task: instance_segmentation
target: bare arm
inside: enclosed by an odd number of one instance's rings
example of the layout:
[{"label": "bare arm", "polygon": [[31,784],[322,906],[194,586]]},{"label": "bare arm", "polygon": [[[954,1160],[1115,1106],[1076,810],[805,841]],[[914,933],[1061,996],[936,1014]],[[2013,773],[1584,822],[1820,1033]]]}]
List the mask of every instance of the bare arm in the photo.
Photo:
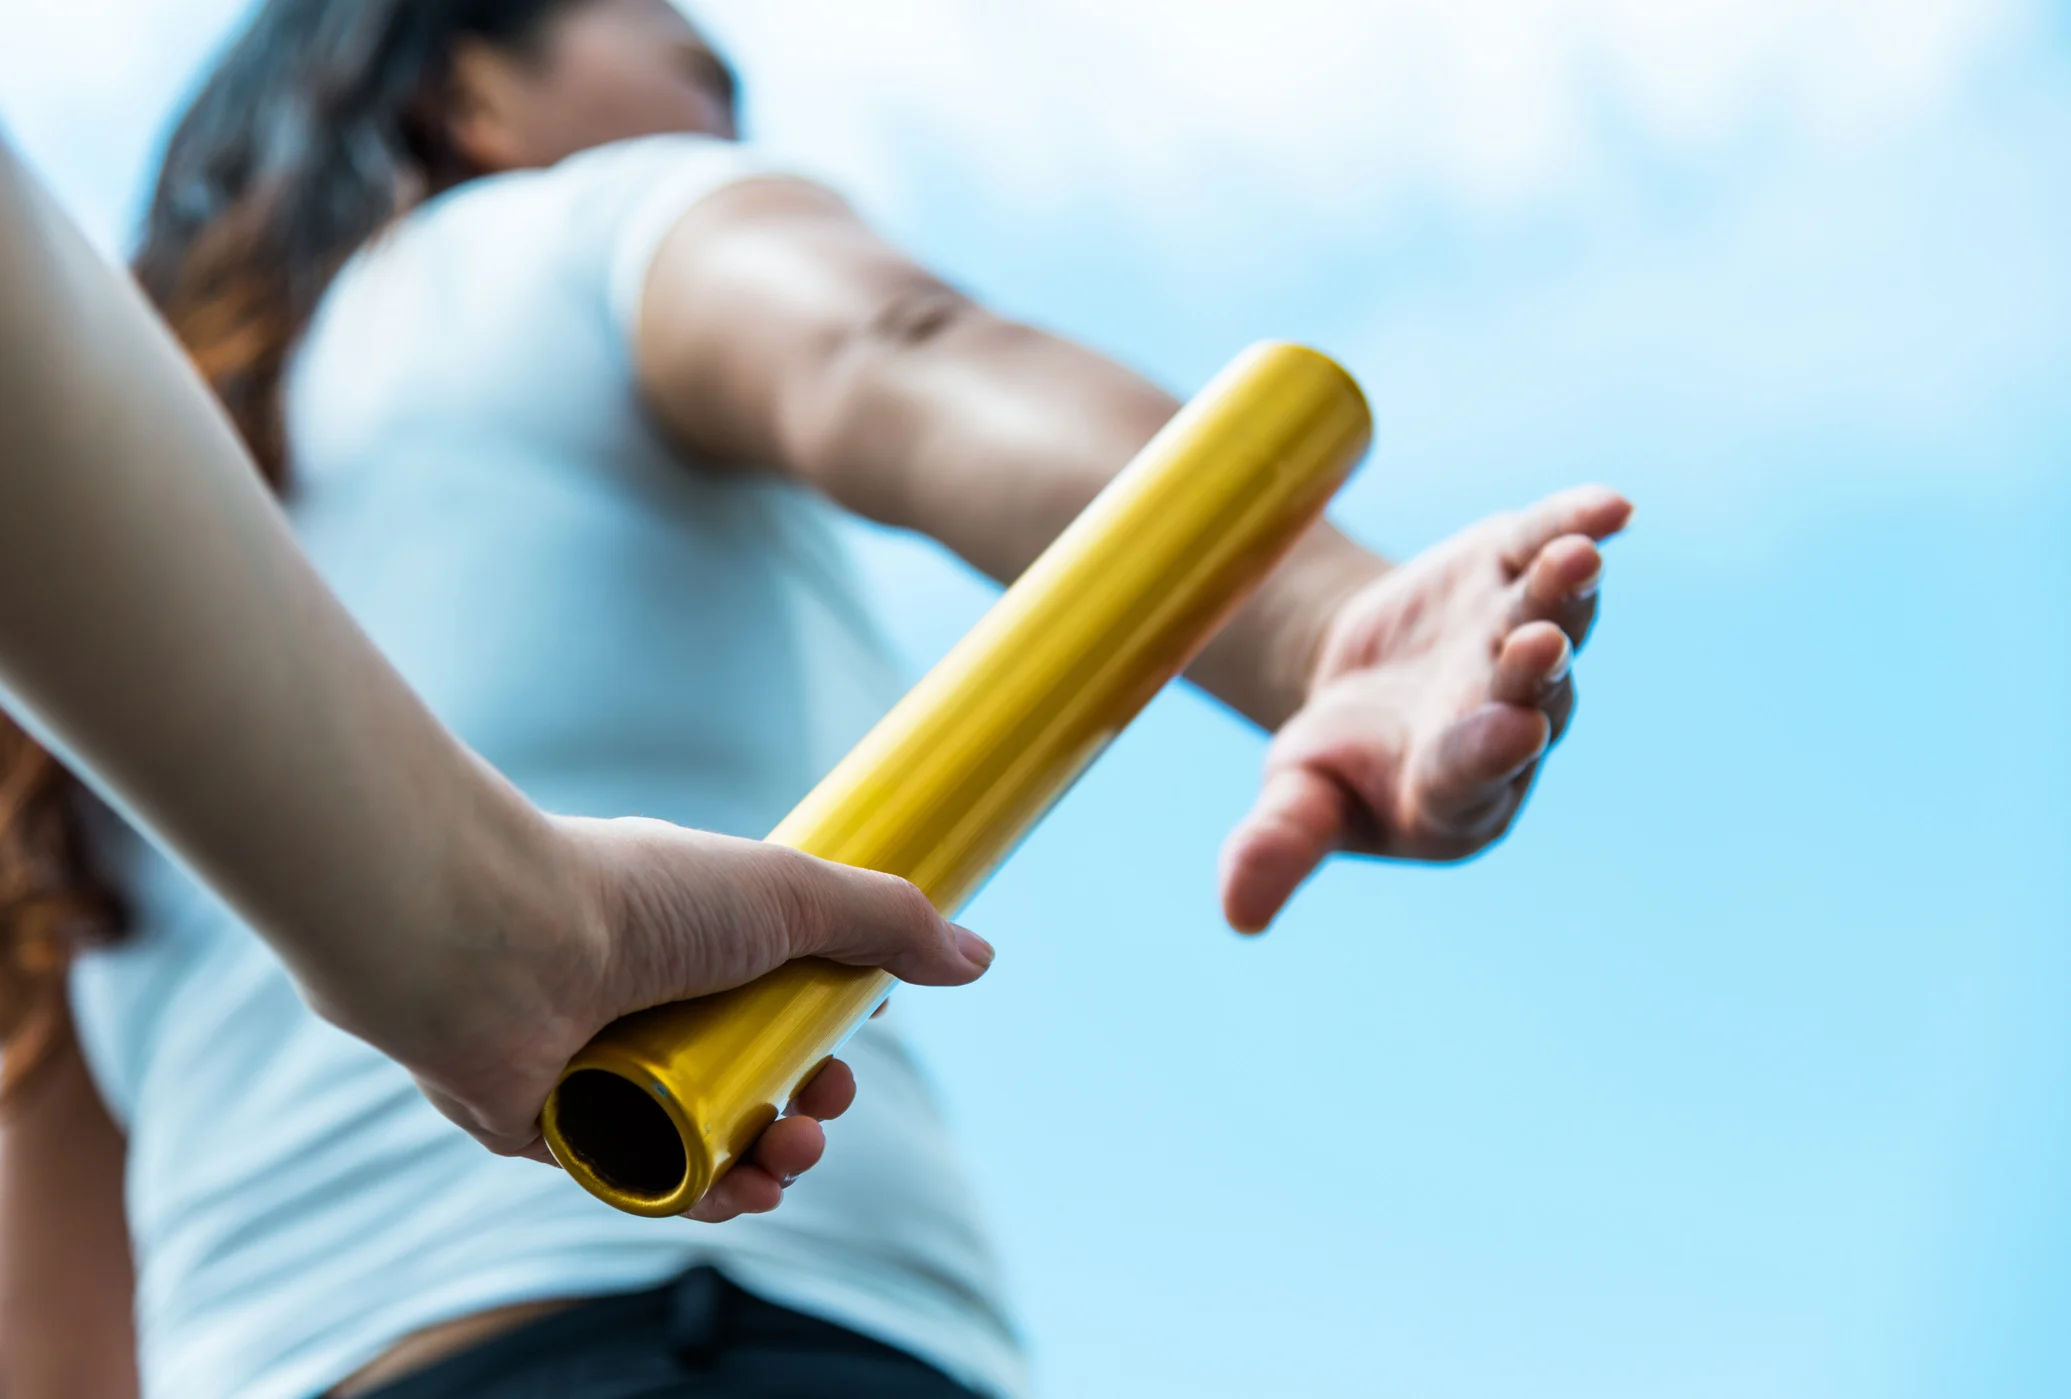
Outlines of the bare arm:
[{"label": "bare arm", "polygon": [[[677,227],[656,261],[643,305],[638,359],[651,401],[688,447],[717,459],[755,463],[802,479],[864,517],[931,536],[999,582],[1015,578],[1174,414],[1179,402],[1129,369],[1069,341],[995,315],[919,267],[872,232],[838,197],[802,181],[766,180],[739,184],[701,203]],[[1342,597],[1387,570],[1385,563],[1324,524],[1197,660],[1190,676],[1263,727],[1276,728],[1299,707],[1327,620]]]},{"label": "bare arm", "polygon": [[[273,943],[316,1008],[410,1067],[438,1106],[498,1151],[540,1153],[536,1115],[559,1071],[599,1027],[633,1010],[738,985],[796,956],[819,954],[942,985],[974,980],[990,957],[983,943],[943,921],[910,884],[763,845],[643,822],[586,822],[547,818],[447,732],[377,652],[310,567],[223,415],[131,283],[98,260],[0,144],[0,681],[12,706],[63,745],[105,795],[181,857]],[[779,1180],[818,1159],[818,1117],[847,1105],[844,1090],[764,1136],[765,1171],[736,1171],[710,1202],[714,1213],[775,1206]]]},{"label": "bare arm", "polygon": [[532,888],[505,883],[512,903],[535,903],[581,925],[547,824],[495,776],[480,768],[395,676],[313,572],[226,421],[137,291],[91,252],[22,171],[0,151],[0,679],[27,715],[64,743],[115,803],[168,842],[276,942],[305,985],[322,1001],[346,987],[407,997],[410,983],[437,980],[447,940],[423,934],[461,919],[495,925],[512,910],[473,907],[468,867],[544,872]]},{"label": "bare arm", "polygon": [[0,1394],[7,1399],[134,1399],[138,1391],[133,1322],[133,1276],[123,1197],[124,1143],[90,1079],[67,1019],[40,1069],[0,1113]]},{"label": "bare arm", "polygon": [[[987,312],[879,238],[837,197],[805,182],[764,178],[721,189],[688,212],[660,247],[643,295],[635,356],[651,406],[685,446],[710,459],[749,463],[811,484],[862,516],[929,534],[999,581],[1016,577],[1178,408],[1175,400],[1127,369],[1086,349]],[[1629,507],[1607,490],[1559,496],[1515,517],[1495,517],[1397,571],[1326,524],[1316,528],[1195,662],[1189,677],[1277,735],[1257,805],[1224,849],[1223,902],[1232,925],[1258,931],[1332,850],[1441,861],[1473,855],[1505,832],[1574,703],[1568,665],[1594,614],[1599,540],[1622,528]]]}]

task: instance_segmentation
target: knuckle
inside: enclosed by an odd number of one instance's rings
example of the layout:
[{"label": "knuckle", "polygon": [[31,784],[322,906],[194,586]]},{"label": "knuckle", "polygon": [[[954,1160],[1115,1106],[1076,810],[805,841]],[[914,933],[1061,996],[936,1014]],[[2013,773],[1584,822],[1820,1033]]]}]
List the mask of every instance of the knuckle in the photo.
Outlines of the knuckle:
[{"label": "knuckle", "polygon": [[942,919],[924,893],[907,880],[889,875],[877,875],[883,930],[903,947],[927,950],[943,940]]},{"label": "knuckle", "polygon": [[903,919],[931,933],[939,929],[940,916],[927,896],[917,886],[906,880],[885,875],[894,885],[893,896],[895,907]]},{"label": "knuckle", "polygon": [[799,852],[784,849],[771,868],[770,893],[780,927],[794,945],[803,940],[818,941],[837,923],[834,913],[838,901],[828,869],[821,862]]}]

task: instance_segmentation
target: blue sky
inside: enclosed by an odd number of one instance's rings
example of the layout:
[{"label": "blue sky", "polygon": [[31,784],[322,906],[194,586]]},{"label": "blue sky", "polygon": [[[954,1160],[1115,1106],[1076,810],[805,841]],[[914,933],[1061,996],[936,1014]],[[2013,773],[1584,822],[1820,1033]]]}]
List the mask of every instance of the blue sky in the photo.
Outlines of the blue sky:
[{"label": "blue sky", "polygon": [[[742,61],[757,129],[978,293],[1192,388],[1253,337],[1305,338],[1345,358],[1375,400],[1379,444],[1339,511],[1354,533],[1406,554],[1476,517],[1583,478],[1612,481],[1640,502],[1633,534],[1613,548],[1602,630],[1582,662],[1580,720],[1512,840],[1460,870],[1334,866],[1266,941],[1239,942],[1215,918],[1215,847],[1251,795],[1260,740],[1190,694],[1161,699],[968,915],[1004,951],[983,986],[902,998],[998,1225],[1046,1392],[1059,1395],[1773,1396],[1830,1399],[2071,1394],[2071,742],[2066,741],[2071,537],[2071,34],[2063,8],[1998,0],[1296,0],[1204,7],[1165,0],[711,2],[703,10]],[[238,5],[234,0],[0,0],[0,118],[106,246],[119,246],[157,121]],[[982,610],[989,592],[924,545],[859,531],[859,544],[900,644],[923,665]]]}]

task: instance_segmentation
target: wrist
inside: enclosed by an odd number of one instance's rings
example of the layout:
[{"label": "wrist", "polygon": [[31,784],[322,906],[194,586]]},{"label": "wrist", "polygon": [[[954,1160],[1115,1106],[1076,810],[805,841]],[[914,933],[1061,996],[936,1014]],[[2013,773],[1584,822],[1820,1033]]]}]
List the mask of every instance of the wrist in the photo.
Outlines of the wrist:
[{"label": "wrist", "polygon": [[557,1024],[560,1007],[589,1001],[579,990],[602,981],[609,955],[599,872],[578,823],[542,814],[499,774],[472,760],[484,782],[469,782],[443,823],[448,836],[421,874],[423,895],[406,901],[380,935],[354,938],[355,954],[298,971],[306,997],[322,1016],[413,1069],[440,1079],[495,1073],[500,1060],[563,1041],[575,1030]]},{"label": "wrist", "polygon": [[1188,672],[1191,679],[1268,731],[1275,731],[1304,706],[1315,687],[1335,622],[1351,599],[1391,569],[1387,561],[1360,547],[1327,523],[1312,530],[1214,640]]},{"label": "wrist", "polygon": [[1289,604],[1290,618],[1285,630],[1285,653],[1281,658],[1285,687],[1291,699],[1288,715],[1308,703],[1327,669],[1334,634],[1350,602],[1393,570],[1389,562],[1327,526],[1328,539],[1289,581],[1297,595]]},{"label": "wrist", "polygon": [[571,1053],[597,1026],[564,1024],[571,1007],[593,1006],[612,969],[611,913],[605,906],[609,879],[591,831],[595,823],[543,814],[498,775],[490,774],[507,798],[479,822],[479,836],[453,869],[452,915],[437,932],[442,952],[427,983],[438,991],[436,1038],[452,1053],[474,1042],[490,1056],[509,1052],[512,1034],[542,1045],[562,1044]]}]

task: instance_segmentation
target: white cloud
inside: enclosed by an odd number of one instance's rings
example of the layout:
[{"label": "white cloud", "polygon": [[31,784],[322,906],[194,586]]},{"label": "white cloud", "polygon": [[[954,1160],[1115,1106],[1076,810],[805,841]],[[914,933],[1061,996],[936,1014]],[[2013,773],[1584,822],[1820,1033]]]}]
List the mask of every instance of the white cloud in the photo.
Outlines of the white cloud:
[{"label": "white cloud", "polygon": [[1321,206],[1364,205],[1409,181],[1479,206],[1502,206],[1557,190],[1593,174],[1600,113],[1616,110],[1673,153],[1698,153],[1781,111],[1806,140],[1842,144],[1934,111],[1969,78],[1977,61],[2025,12],[2023,0],[1271,0],[1049,0],[971,5],[965,0],[787,0],[696,0],[692,7],[737,50],[758,87],[761,127],[777,142],[813,152],[876,190],[898,188],[904,145],[919,139],[949,148],[989,193],[1037,206],[1077,188],[1164,193],[1223,171]]},{"label": "white cloud", "polygon": [[[1183,388],[1252,334],[1306,335],[1346,355],[1385,401],[1396,482],[1483,479],[1547,455],[1519,435],[1567,440],[1579,456],[1643,449],[1629,479],[1751,477],[1749,435],[1852,443],[1818,471],[1834,481],[1885,471],[1898,453],[1978,471],[1980,427],[2032,419],[2032,379],[2060,359],[2071,280],[2060,270],[2064,203],[2046,175],[2067,121],[2060,79],[2031,113],[2014,110],[2002,79],[2039,0],[868,0],[689,0],[748,74],[760,134],[856,191],[893,228],[1006,306],[1111,347]],[[245,0],[0,0],[0,119],[107,247],[120,243],[160,123]],[[1389,219],[1404,209],[1437,231],[1396,237]]]},{"label": "white cloud", "polygon": [[0,122],[104,247],[119,245],[157,131],[204,59],[247,0],[0,0]]},{"label": "white cloud", "polygon": [[[2033,0],[990,0],[690,0],[737,53],[754,83],[762,132],[876,199],[897,204],[916,142],[931,145],[986,197],[1025,207],[1118,197],[1177,212],[1200,207],[1204,189],[1246,190],[1320,211],[1369,207],[1408,186],[1498,210],[1571,188],[1597,174],[1603,110],[1620,111],[1671,152],[1700,153],[1780,110],[1808,140],[1845,142],[1936,109]],[[163,117],[245,0],[0,0],[0,118],[105,242],[117,237]]]}]

